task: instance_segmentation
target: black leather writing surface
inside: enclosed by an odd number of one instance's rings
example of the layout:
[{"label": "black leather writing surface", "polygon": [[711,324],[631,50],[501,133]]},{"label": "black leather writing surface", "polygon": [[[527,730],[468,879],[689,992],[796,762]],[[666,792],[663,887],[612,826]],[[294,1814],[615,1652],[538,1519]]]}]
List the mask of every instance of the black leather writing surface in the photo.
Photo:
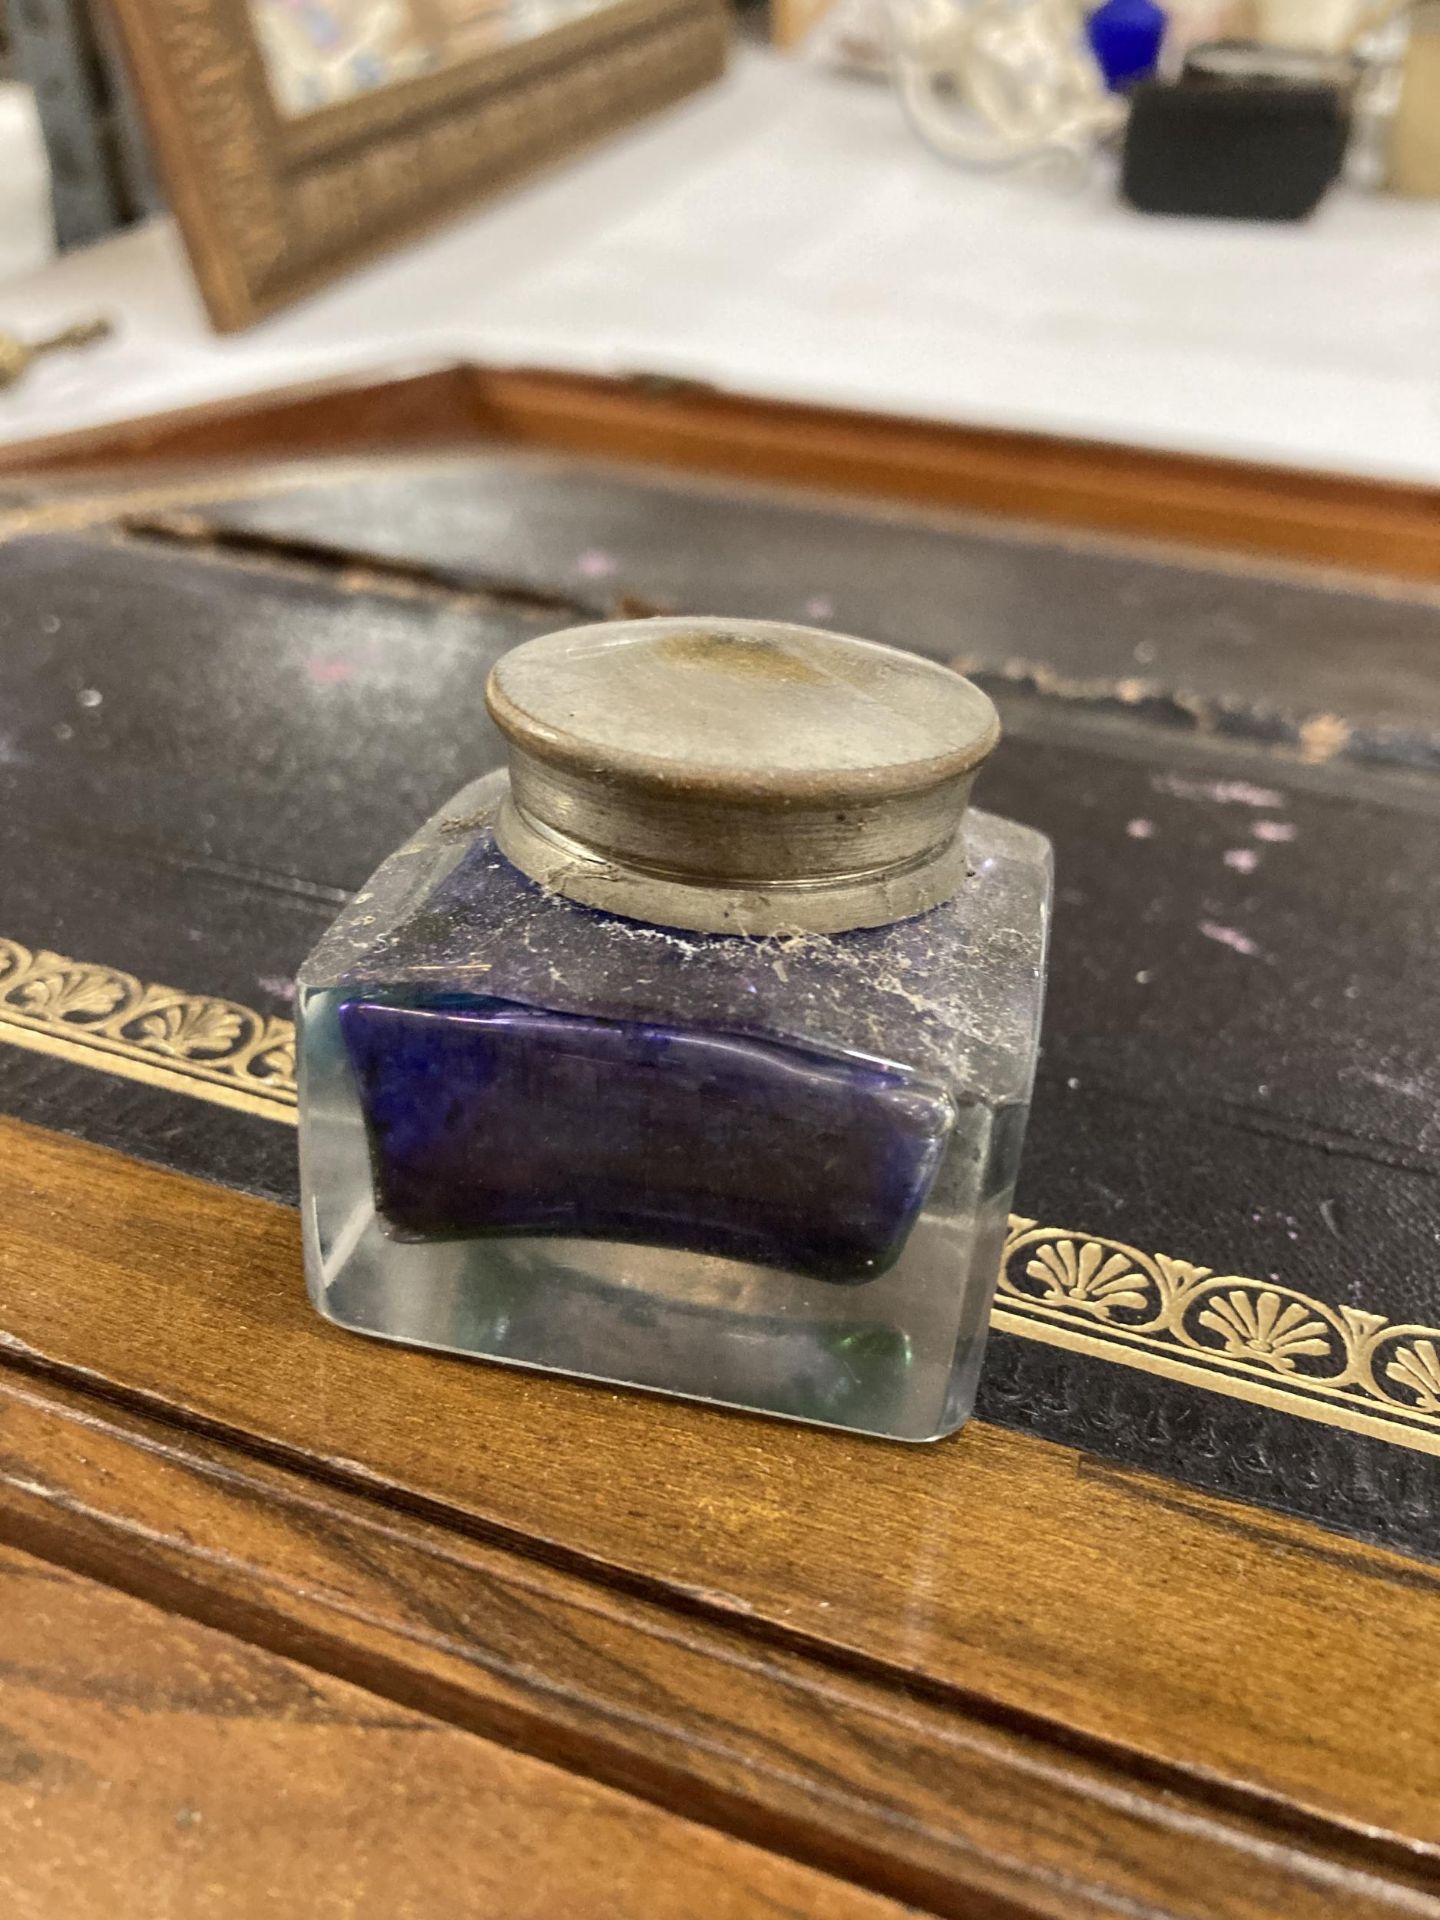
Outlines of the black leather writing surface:
[{"label": "black leather writing surface", "polygon": [[825,620],[970,665],[999,698],[1008,731],[977,798],[1055,840],[1058,892],[1046,1043],[981,1408],[991,1418],[1416,1551],[1433,1552],[1440,1481],[1440,861],[1440,610],[1426,591],[1287,575],[734,491],[499,454],[473,460],[234,487],[229,499],[178,497],[186,519],[112,511],[81,530],[34,507],[5,544],[0,639],[0,1099],[6,1110],[236,1187],[294,1200],[294,1094],[286,1063],[289,978],[338,905],[429,811],[499,754],[481,692],[498,651],[533,633],[618,606],[682,607]]}]

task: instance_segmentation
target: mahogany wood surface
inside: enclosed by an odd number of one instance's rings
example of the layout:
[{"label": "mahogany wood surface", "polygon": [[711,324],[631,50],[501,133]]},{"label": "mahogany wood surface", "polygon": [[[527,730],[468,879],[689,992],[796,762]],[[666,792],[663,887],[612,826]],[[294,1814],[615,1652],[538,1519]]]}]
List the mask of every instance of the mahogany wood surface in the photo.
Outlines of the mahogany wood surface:
[{"label": "mahogany wood surface", "polygon": [[147,462],[211,461],[442,445],[459,447],[488,438],[710,473],[872,495],[900,502],[1023,516],[1035,521],[1440,580],[1440,491],[1429,487],[770,401],[663,378],[609,379],[549,372],[461,365],[400,376],[331,381],[0,447],[0,482]]},{"label": "mahogany wood surface", "polygon": [[[1201,1819],[1114,1766],[1056,1759],[1040,1740],[807,1661],[416,1518],[378,1512],[364,1501],[193,1434],[181,1440],[156,1422],[89,1405],[53,1383],[0,1382],[7,1460],[0,1472],[0,1517],[8,1532],[46,1554],[451,1722],[472,1728],[929,1906],[941,1913],[1106,1914],[1164,1891],[1166,1912],[1239,1916],[1409,1910],[1384,1881],[1346,1870],[1332,1851],[1313,1842],[1276,1850],[1261,1822],[1213,1812]],[[1197,1849],[1221,1862],[1221,1882],[1193,1873]]]},{"label": "mahogany wood surface", "polygon": [[0,1124],[0,1538],[425,1713],[932,1912],[958,1915],[1440,1913],[1440,1761],[1432,1731],[1440,1650],[1440,1577],[1429,1567],[1135,1474],[1096,1468],[1066,1449],[978,1426],[936,1449],[901,1449],[372,1344],[324,1325],[306,1304],[291,1212],[8,1121]]},{"label": "mahogany wood surface", "polygon": [[519,1754],[10,1548],[0,1548],[3,1714],[0,1730],[0,1880],[7,1920],[239,1920],[266,1912],[302,1913],[314,1920],[428,1920],[436,1914],[504,1914],[536,1920],[578,1915],[854,1920],[899,1920],[896,1905],[528,1756]]}]

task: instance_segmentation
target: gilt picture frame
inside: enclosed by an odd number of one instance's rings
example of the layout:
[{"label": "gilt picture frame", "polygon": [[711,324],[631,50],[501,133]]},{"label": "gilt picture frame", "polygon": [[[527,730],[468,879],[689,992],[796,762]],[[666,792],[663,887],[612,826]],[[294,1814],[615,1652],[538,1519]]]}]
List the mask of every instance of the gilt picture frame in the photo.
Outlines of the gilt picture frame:
[{"label": "gilt picture frame", "polygon": [[722,73],[729,35],[727,0],[111,0],[165,182],[211,321],[219,332],[239,329],[317,289],[364,260],[452,216],[477,200],[679,98]]}]

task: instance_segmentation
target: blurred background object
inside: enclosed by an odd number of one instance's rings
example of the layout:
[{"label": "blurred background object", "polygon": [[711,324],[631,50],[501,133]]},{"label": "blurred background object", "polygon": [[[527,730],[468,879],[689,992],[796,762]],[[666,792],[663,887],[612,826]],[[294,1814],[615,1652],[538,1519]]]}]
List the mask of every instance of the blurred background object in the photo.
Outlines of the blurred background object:
[{"label": "blurred background object", "polygon": [[46,355],[95,345],[108,338],[113,331],[112,323],[103,316],[72,324],[58,332],[36,339],[28,339],[0,330],[0,390],[14,384],[26,374],[35,361]]},{"label": "blurred background object", "polygon": [[110,15],[82,0],[13,0],[6,17],[13,74],[29,91],[44,142],[55,246],[61,251],[93,241],[156,209],[160,205],[130,81]]},{"label": "blurred background object", "polygon": [[1432,198],[1440,197],[1440,6],[1426,0],[1414,10],[1400,73],[1400,84],[1390,136],[1386,184],[1396,193]]},{"label": "blurred background object", "polygon": [[[794,50],[808,64],[882,81],[890,77],[892,59],[890,17],[892,0],[794,0],[775,0],[773,15],[775,34],[797,33]],[[776,45],[788,46],[793,43],[777,37]]]},{"label": "blurred background object", "polygon": [[1140,88],[1134,100],[1123,149],[1122,192],[1131,205],[1148,213],[1256,220],[1300,220],[1311,214],[1341,173],[1349,137],[1354,68],[1342,59],[1300,48],[1230,41],[1192,48],[1177,82]]},{"label": "blurred background object", "polygon": [[[1073,0],[892,0],[894,81],[912,127],[935,153],[969,167],[992,170],[1045,162],[1071,170],[1087,161],[1103,138],[1123,124],[1123,110],[1108,96],[1108,83],[1086,38],[1087,18]],[[1117,35],[1113,44],[1133,58],[1135,34]]]},{"label": "blurred background object", "polygon": [[1162,65],[1167,70],[1178,72],[1190,46],[1240,35],[1248,31],[1251,25],[1246,0],[1166,0],[1167,27],[1162,52]]},{"label": "blurred background object", "polygon": [[50,169],[34,91],[14,75],[13,63],[0,70],[0,164],[7,187],[0,199],[0,279],[32,271],[54,252],[54,226],[50,200]]},{"label": "blurred background object", "polygon": [[48,154],[55,240],[61,250],[96,239],[122,224],[121,201],[102,116],[103,83],[95,36],[87,9],[77,0],[21,0],[10,8],[9,21],[17,69],[32,91]]},{"label": "blurred background object", "polygon": [[1346,45],[1366,7],[1366,0],[1252,0],[1257,37],[1274,45],[1337,51]]},{"label": "blurred background object", "polygon": [[1168,24],[1167,17],[1155,0],[1106,0],[1090,12],[1085,26],[1089,43],[1108,85],[1115,91],[1124,91],[1155,73]]}]

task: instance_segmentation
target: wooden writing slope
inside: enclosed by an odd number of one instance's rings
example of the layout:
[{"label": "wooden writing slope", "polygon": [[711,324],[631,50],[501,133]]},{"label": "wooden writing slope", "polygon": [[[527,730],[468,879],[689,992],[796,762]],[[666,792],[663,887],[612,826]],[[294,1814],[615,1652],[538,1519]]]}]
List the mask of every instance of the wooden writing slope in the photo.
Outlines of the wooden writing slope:
[{"label": "wooden writing slope", "polygon": [[[0,1891],[7,1920],[234,1920],[274,1909],[315,1916],[954,1916],[956,1920],[1315,1920],[1440,1915],[1439,1291],[1434,1119],[1440,618],[1429,586],[1161,549],[674,470],[492,435],[461,454],[61,481],[13,471],[1,512],[0,713]],[[286,980],[339,901],[435,802],[494,759],[479,690],[499,649],[570,618],[694,605],[849,626],[968,666],[999,699],[1008,732],[981,799],[1055,836],[1060,890],[1047,1044],[983,1408],[964,1435],[930,1449],[890,1446],[370,1344],[323,1324],[303,1297],[293,1166],[295,1088]],[[1100,1268],[1132,1276],[1119,1311],[1088,1285]]]}]

